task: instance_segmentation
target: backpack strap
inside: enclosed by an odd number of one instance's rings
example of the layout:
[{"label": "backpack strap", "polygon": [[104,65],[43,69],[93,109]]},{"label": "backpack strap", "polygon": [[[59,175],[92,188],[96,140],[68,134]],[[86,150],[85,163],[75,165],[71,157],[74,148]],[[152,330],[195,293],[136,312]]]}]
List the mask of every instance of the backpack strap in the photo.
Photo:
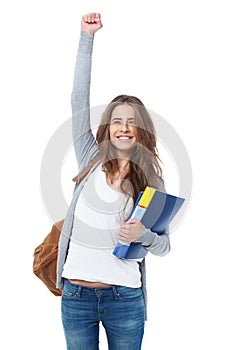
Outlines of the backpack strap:
[{"label": "backpack strap", "polygon": [[99,159],[100,161],[100,156],[98,155],[91,159],[91,161],[86,165],[88,166],[84,167],[82,171],[76,176],[71,180],[75,182],[80,181],[85,177],[92,167],[96,164]]}]

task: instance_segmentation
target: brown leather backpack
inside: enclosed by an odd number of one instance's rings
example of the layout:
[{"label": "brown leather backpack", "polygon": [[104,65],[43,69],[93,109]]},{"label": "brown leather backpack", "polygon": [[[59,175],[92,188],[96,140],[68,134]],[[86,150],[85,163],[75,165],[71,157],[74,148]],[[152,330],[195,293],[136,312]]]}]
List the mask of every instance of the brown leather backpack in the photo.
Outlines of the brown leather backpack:
[{"label": "brown leather backpack", "polygon": [[[62,221],[58,222],[53,225],[51,230],[40,245],[36,247],[34,251],[33,266],[33,272],[46,286],[55,296],[61,296],[62,289],[56,288],[56,271],[57,265],[58,245],[61,232],[64,221],[63,219]],[[80,181],[86,176],[89,171],[99,159],[98,155],[89,162],[89,163],[72,181]]]}]

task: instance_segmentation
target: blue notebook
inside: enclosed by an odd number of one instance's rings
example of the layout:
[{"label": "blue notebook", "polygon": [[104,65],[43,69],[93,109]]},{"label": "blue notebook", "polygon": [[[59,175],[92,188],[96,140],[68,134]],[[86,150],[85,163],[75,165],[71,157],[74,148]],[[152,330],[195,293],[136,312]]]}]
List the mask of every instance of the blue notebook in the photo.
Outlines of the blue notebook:
[{"label": "blue notebook", "polygon": [[[176,196],[154,189],[155,190],[147,208],[145,208],[142,217],[139,217],[138,218],[143,224],[147,228],[156,233],[160,235],[164,233],[167,227],[175,216],[183,204],[186,199]],[[118,243],[113,252],[113,254],[119,258],[126,259],[140,259],[145,257],[148,251],[141,243],[136,243],[118,242]],[[137,200],[130,217],[132,217],[135,212],[138,208],[137,207],[139,201],[142,195],[142,191]],[[140,209],[138,212],[140,216],[142,215]],[[133,217],[137,218],[137,214]]]}]

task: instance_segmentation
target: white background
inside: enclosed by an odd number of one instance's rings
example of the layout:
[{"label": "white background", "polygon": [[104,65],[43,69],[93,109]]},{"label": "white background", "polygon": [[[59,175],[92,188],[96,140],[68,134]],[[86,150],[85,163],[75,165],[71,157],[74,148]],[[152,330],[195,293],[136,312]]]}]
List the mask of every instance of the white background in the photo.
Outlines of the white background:
[{"label": "white background", "polygon": [[[232,35],[233,29],[231,1],[196,0],[132,1],[126,0],[108,1],[10,0],[0,4],[1,63],[0,67],[1,101],[1,252],[0,256],[1,286],[0,312],[2,324],[0,347],[6,349],[66,349],[60,318],[60,299],[53,296],[32,273],[33,251],[49,230],[51,223],[45,212],[40,193],[40,165],[44,150],[54,131],[71,115],[70,100],[74,63],[79,36],[81,14],[91,11],[101,12],[104,27],[95,37],[91,100],[93,106],[107,103],[118,94],[125,93],[139,96],[148,108],[162,116],[176,129],[187,149],[192,163],[194,182],[191,205],[181,225],[171,236],[172,251],[165,258],[148,256],[147,271],[149,298],[149,315],[142,349],[178,350],[232,349],[233,342],[231,334],[233,309],[231,208],[232,184],[231,150],[232,128],[230,124],[233,115],[232,98],[233,66]],[[76,173],[75,160],[69,170],[64,172],[68,182]],[[104,333],[101,331],[101,350],[107,349]],[[72,187],[67,186],[67,196],[71,196]]]}]

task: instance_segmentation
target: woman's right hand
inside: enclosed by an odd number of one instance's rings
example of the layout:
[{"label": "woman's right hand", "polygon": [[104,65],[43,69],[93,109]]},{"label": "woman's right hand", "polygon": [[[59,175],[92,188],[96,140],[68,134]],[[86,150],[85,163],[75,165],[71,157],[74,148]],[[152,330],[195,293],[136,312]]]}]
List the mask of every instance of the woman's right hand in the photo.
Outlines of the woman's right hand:
[{"label": "woman's right hand", "polygon": [[102,28],[101,16],[100,13],[90,13],[83,15],[81,22],[81,31],[91,35],[95,34],[98,30]]}]

